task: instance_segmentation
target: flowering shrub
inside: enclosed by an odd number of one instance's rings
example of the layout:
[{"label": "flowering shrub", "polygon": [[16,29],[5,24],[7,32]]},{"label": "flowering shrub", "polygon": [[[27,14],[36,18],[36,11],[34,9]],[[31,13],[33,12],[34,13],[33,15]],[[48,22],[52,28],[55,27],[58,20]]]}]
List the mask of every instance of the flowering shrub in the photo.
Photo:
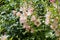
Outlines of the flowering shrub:
[{"label": "flowering shrub", "polygon": [[59,4],[60,6],[59,0],[7,0],[3,1],[1,0],[0,3],[1,1],[0,5],[1,3],[0,10],[0,39],[3,40],[60,40],[60,20],[59,22],[60,18],[60,9]]}]

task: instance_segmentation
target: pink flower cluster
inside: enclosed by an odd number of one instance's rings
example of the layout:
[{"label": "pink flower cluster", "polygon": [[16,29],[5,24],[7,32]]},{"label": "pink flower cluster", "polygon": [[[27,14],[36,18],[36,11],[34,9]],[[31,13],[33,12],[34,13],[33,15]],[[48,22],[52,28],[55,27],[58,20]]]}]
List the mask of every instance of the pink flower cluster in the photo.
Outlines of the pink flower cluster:
[{"label": "pink flower cluster", "polygon": [[[42,16],[38,17],[36,16],[38,15],[35,15],[33,10],[35,9],[30,5],[27,7],[27,3],[23,3],[26,4],[20,7],[20,12],[18,12],[14,10],[13,9],[13,14],[17,16],[18,17],[19,17],[20,24],[24,24],[23,25],[22,29],[23,27],[24,29],[33,33],[34,32],[34,28],[30,26],[32,25],[29,24],[29,22],[33,22],[33,25],[37,26],[35,27],[40,27],[41,23],[40,18]],[[51,24],[50,28],[55,31],[55,33],[58,37],[58,33],[60,36],[60,30],[56,30],[58,25],[58,17],[57,17],[52,21],[55,21]],[[44,17],[46,18],[45,21],[42,22],[45,22],[46,25],[49,25],[51,20],[50,21],[52,12],[47,8],[47,12],[45,16]],[[51,3],[55,2],[55,0],[50,0]],[[29,15],[30,17],[28,20]],[[55,4],[54,6],[56,6]],[[21,14],[21,12],[22,12],[22,13]]]},{"label": "pink flower cluster", "polygon": [[[21,12],[17,12],[17,11],[13,10],[13,15],[16,15],[17,17],[20,17],[19,21],[20,21],[20,24],[23,24],[23,28],[26,29],[27,31],[31,31],[33,33],[34,32],[34,29],[33,28],[31,28],[31,26],[28,23],[27,21],[28,21],[28,16],[31,16],[30,21],[35,23],[34,24],[38,27],[40,26],[41,23],[39,17],[37,20],[36,16],[33,13],[34,8],[30,5],[27,7],[27,3],[25,2],[23,5],[23,6],[20,7],[20,10]],[[21,13],[22,12],[22,13]]]},{"label": "pink flower cluster", "polygon": [[50,0],[51,3],[54,3],[56,1],[54,0]]}]

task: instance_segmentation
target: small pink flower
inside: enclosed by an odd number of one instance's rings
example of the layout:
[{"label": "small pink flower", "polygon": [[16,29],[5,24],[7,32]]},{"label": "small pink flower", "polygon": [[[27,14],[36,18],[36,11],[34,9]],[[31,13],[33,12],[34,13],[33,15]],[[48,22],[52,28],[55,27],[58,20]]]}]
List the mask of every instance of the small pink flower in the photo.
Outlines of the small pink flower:
[{"label": "small pink flower", "polygon": [[39,19],[38,18],[35,22],[34,20],[34,24],[38,27],[42,24],[41,23]]},{"label": "small pink flower", "polygon": [[50,19],[48,18],[45,19],[45,23],[47,26],[50,22]]},{"label": "small pink flower", "polygon": [[30,30],[30,26],[26,23],[23,25],[23,29],[24,27],[28,32]]},{"label": "small pink flower", "polygon": [[50,22],[50,18],[51,16],[50,17],[51,13],[50,11],[47,11],[46,16],[45,14],[46,20],[45,18],[45,23],[47,26]]},{"label": "small pink flower", "polygon": [[33,8],[28,8],[27,16],[28,15],[32,15],[33,12]]},{"label": "small pink flower", "polygon": [[55,2],[55,0],[50,0],[51,3]]},{"label": "small pink flower", "polygon": [[45,16],[47,18],[49,18],[51,14],[50,10],[49,12],[48,10]]},{"label": "small pink flower", "polygon": [[18,11],[16,14],[17,17],[20,17],[21,15],[20,11],[19,13]]},{"label": "small pink flower", "polygon": [[24,16],[28,16],[27,13],[28,12],[24,12],[23,14]]},{"label": "small pink flower", "polygon": [[23,15],[21,16],[20,17],[20,23],[26,23],[27,21],[27,17]]},{"label": "small pink flower", "polygon": [[31,21],[36,21],[36,17],[34,15],[31,17]]},{"label": "small pink flower", "polygon": [[30,8],[29,11],[32,12],[33,12],[33,8]]}]

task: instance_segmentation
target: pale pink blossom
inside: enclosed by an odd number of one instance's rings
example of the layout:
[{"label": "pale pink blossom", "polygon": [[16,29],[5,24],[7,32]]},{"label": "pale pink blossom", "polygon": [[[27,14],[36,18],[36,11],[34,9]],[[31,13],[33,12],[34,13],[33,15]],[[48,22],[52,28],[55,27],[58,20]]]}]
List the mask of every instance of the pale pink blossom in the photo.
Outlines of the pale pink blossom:
[{"label": "pale pink blossom", "polygon": [[32,21],[36,21],[36,19],[35,15],[32,15],[31,20]]},{"label": "pale pink blossom", "polygon": [[49,18],[51,14],[50,10],[49,12],[48,10],[45,16],[47,18]]},{"label": "pale pink blossom", "polygon": [[41,23],[39,19],[38,18],[35,22],[34,20],[34,24],[38,27],[42,24]]},{"label": "pale pink blossom", "polygon": [[51,22],[50,21],[47,17],[45,20],[45,24],[47,25]]},{"label": "pale pink blossom", "polygon": [[21,15],[20,11],[19,13],[18,11],[16,14],[17,17],[20,17]]},{"label": "pale pink blossom", "polygon": [[54,0],[50,0],[51,3],[54,3],[56,1]]},{"label": "pale pink blossom", "polygon": [[26,23],[27,21],[27,17],[23,15],[21,16],[20,17],[20,23]]},{"label": "pale pink blossom", "polygon": [[51,12],[49,11],[48,10],[45,16],[46,17],[45,21],[45,23],[47,26],[50,22],[50,20]]},{"label": "pale pink blossom", "polygon": [[33,8],[28,8],[27,16],[28,15],[32,15],[33,12]]},{"label": "pale pink blossom", "polygon": [[27,13],[28,12],[24,12],[23,14],[24,16],[28,16]]},{"label": "pale pink blossom", "polygon": [[28,32],[30,30],[30,26],[26,23],[23,25],[23,29],[24,27]]}]

